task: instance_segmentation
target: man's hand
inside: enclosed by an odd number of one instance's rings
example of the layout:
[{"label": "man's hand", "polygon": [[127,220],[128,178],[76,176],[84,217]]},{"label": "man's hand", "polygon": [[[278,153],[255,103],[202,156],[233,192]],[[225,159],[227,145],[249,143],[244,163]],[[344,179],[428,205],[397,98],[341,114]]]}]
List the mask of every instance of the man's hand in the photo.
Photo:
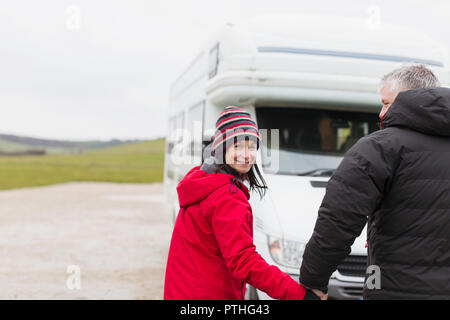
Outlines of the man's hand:
[{"label": "man's hand", "polygon": [[326,294],[323,292],[317,289],[312,289],[303,285],[300,283],[306,290],[308,290],[317,296],[321,300],[327,300],[328,298],[328,294]]},{"label": "man's hand", "polygon": [[328,298],[328,294],[323,293],[323,292],[317,289],[309,289],[321,299],[319,300],[327,300]]}]

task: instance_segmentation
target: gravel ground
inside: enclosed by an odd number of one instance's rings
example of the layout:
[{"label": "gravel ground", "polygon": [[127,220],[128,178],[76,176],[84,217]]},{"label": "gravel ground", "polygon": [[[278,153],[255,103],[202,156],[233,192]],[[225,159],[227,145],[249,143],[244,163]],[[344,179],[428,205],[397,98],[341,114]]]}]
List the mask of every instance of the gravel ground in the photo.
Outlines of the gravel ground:
[{"label": "gravel ground", "polygon": [[71,183],[45,187],[13,190],[0,192],[0,299],[162,299],[165,267],[172,229],[171,221],[164,209],[162,184]]}]

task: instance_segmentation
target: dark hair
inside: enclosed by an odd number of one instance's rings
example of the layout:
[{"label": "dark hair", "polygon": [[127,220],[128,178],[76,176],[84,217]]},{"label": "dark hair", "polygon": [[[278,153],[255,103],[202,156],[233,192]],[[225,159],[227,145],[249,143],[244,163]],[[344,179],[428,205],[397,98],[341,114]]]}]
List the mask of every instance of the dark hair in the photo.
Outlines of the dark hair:
[{"label": "dark hair", "polygon": [[221,171],[232,175],[238,179],[242,180],[246,179],[249,183],[250,187],[250,191],[255,191],[259,193],[261,200],[264,196],[268,188],[266,183],[256,163],[251,166],[252,167],[248,173],[243,175],[238,173],[236,170],[227,164],[221,164],[217,165],[215,172]]}]

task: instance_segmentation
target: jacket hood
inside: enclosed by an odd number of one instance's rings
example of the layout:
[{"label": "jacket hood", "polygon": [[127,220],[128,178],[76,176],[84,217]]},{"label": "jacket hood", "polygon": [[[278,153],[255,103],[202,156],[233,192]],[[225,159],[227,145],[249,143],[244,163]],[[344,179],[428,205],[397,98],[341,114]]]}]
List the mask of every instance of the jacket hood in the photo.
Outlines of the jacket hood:
[{"label": "jacket hood", "polygon": [[224,173],[208,173],[205,171],[200,169],[200,165],[190,170],[177,186],[177,189],[180,207],[185,207],[194,203],[196,203],[204,199],[219,188],[225,185],[229,185],[229,192],[234,193],[238,192],[238,188],[242,190],[247,198],[248,200],[250,197],[247,187],[237,180],[233,175]]},{"label": "jacket hood", "polygon": [[382,128],[394,126],[405,127],[420,132],[431,135],[440,136],[450,136],[450,89],[441,87],[416,89],[400,92],[394,102],[388,110],[382,121]]}]

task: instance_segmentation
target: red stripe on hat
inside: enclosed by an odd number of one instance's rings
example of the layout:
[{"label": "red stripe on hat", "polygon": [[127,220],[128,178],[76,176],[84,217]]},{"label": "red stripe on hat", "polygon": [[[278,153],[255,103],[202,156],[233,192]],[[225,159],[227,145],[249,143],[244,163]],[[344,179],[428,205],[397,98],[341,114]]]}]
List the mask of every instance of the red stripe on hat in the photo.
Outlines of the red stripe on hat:
[{"label": "red stripe on hat", "polygon": [[240,126],[247,127],[249,126],[255,129],[256,130],[258,130],[257,126],[253,123],[239,123],[226,128],[227,129],[220,130],[220,132],[215,135],[214,139],[218,136],[222,134],[227,131]]},{"label": "red stripe on hat", "polygon": [[231,120],[236,119],[242,118],[245,119],[249,119],[254,122],[254,120],[249,116],[235,116],[233,117],[232,117],[225,119],[220,122],[216,124],[216,128],[218,129],[223,123],[228,122]]}]

